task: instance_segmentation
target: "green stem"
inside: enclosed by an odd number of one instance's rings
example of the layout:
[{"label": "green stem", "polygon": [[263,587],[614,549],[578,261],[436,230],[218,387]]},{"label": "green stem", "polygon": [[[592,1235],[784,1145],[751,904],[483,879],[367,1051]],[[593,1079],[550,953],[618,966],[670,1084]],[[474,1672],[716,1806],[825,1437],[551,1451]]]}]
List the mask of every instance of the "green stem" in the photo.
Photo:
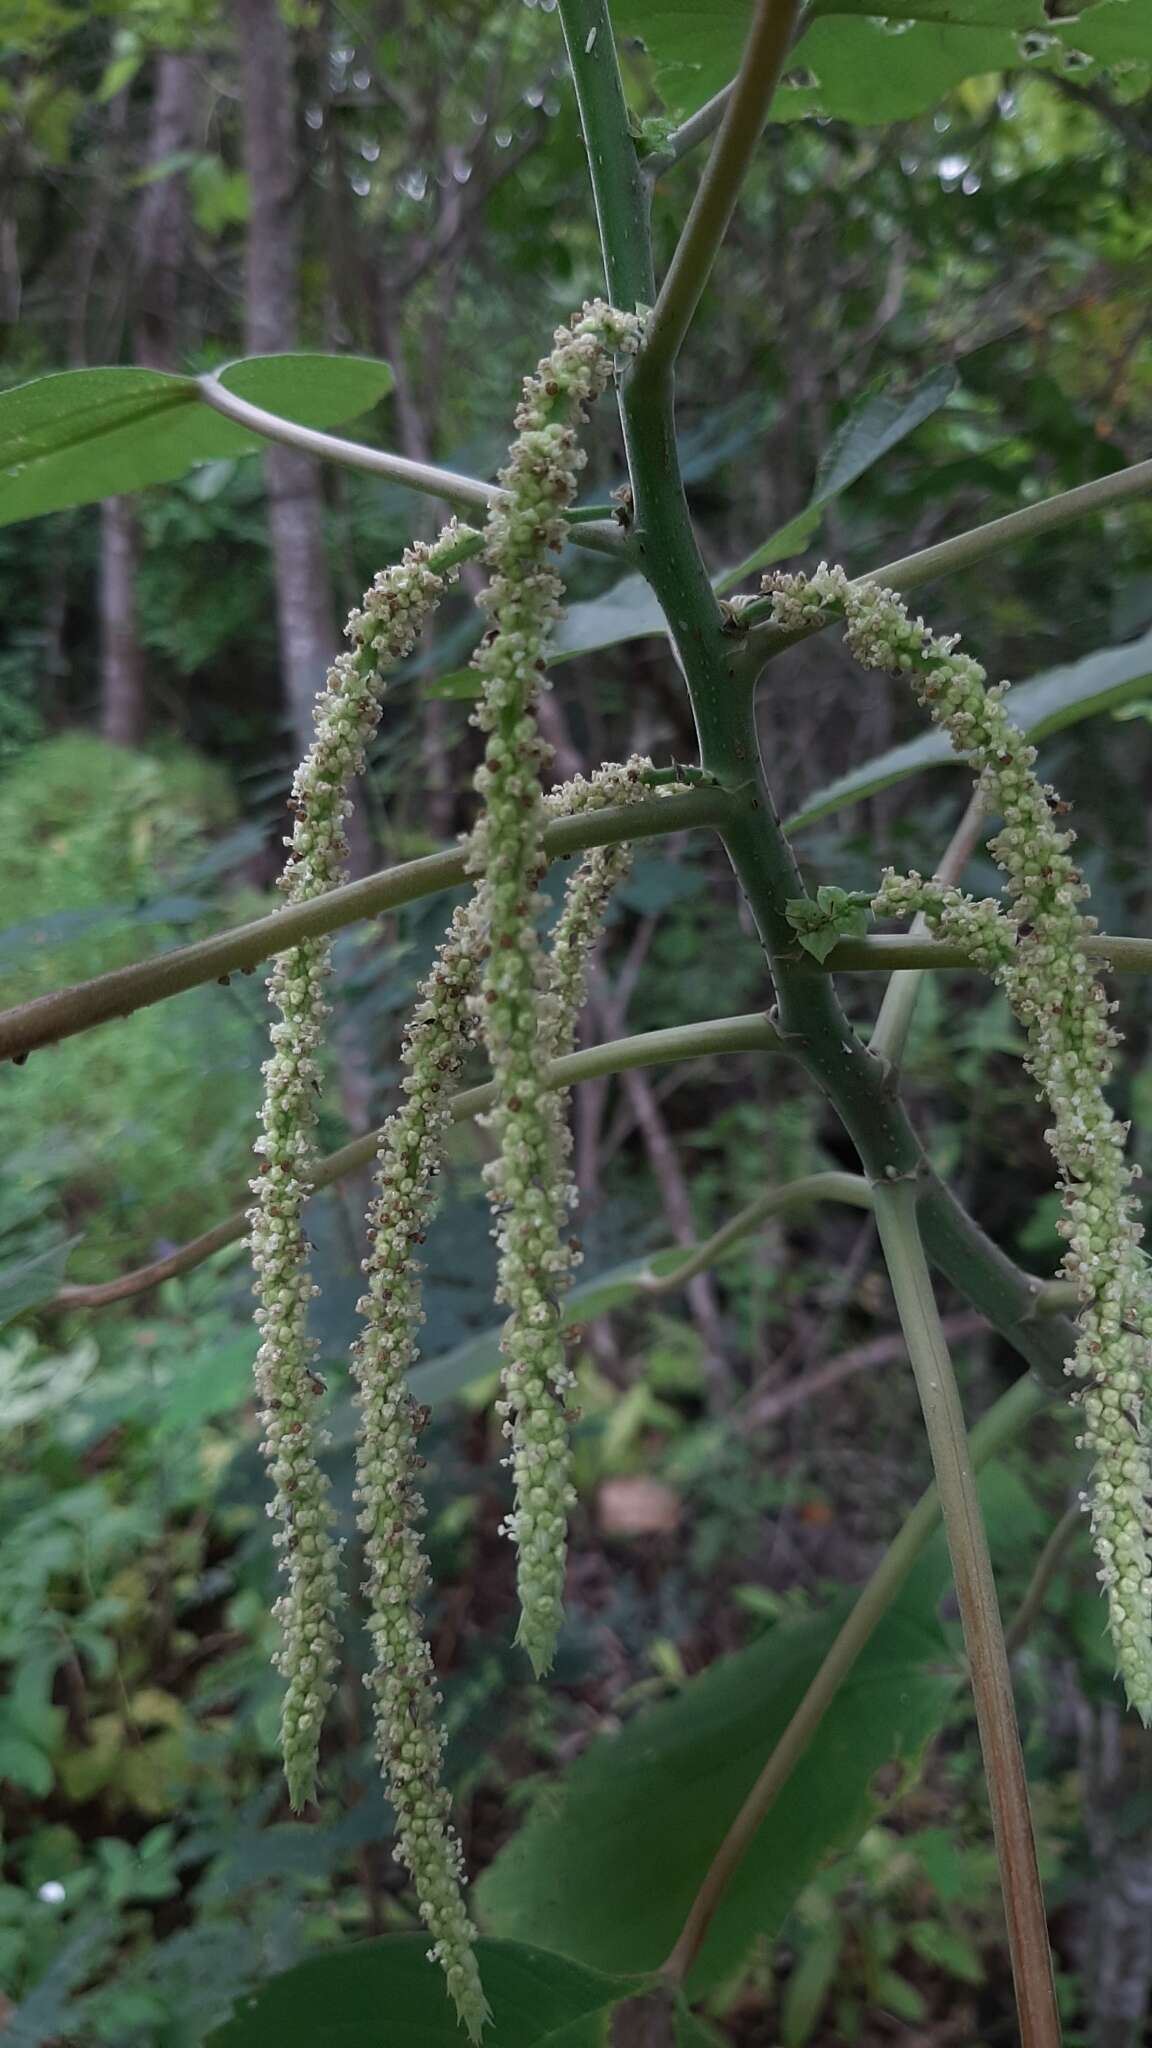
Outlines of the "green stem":
[{"label": "green stem", "polygon": [[[767,1017],[757,1012],[647,1032],[588,1048],[555,1061],[545,1071],[546,1086],[567,1088],[598,1077],[650,1065],[663,1064],[740,1051],[769,1051],[778,1046],[777,1034]],[[104,1283],[65,1286],[49,1305],[53,1309],[101,1307],[139,1294],[194,1268],[247,1233],[247,1210],[242,1208],[165,1257]],[[373,1163],[382,1131],[375,1128],[318,1161],[312,1173],[312,1187],[319,1191]],[[459,1092],[450,1102],[452,1120],[460,1123],[488,1111],[495,1097],[491,1082]],[[854,1177],[834,1174],[812,1178],[848,1182]]]},{"label": "green stem", "polygon": [[1069,1505],[1051,1532],[1037,1562],[1020,1606],[1006,1633],[1006,1647],[1009,1658],[1013,1657],[1022,1646],[1040,1614],[1054,1577],[1078,1529],[1085,1524],[1082,1501],[1078,1498]]},{"label": "green stem", "polygon": [[1057,2048],[1061,2038],[1043,1902],[1009,1668],[991,1563],[956,1382],[940,1321],[917,1219],[917,1189],[913,1179],[895,1179],[874,1185],[876,1221],[921,1402],[947,1536],[970,1671],[1004,1897],[1010,1953],[1023,2048]]},{"label": "green stem", "polygon": [[[869,1049],[895,1072],[900,1067],[922,983],[923,970],[903,969],[893,974],[886,989],[869,1042]],[[971,798],[936,869],[935,879],[947,886],[957,885],[978,841],[986,812],[978,790]],[[908,935],[913,938],[929,936],[927,920],[920,914],[914,919]]]},{"label": "green stem", "polygon": [[[197,379],[202,398],[213,410],[268,439],[345,467],[378,476],[451,504],[487,510],[494,504],[507,501],[509,494],[501,486],[361,444],[294,422],[245,400],[220,383],[218,372]],[[597,552],[617,555],[628,552],[628,534],[611,518],[589,521],[586,516],[573,518],[570,538],[575,544]],[[467,548],[468,556],[478,553],[483,541],[478,536]]]},{"label": "green stem", "polygon": [[700,1272],[708,1269],[767,1219],[826,1200],[866,1209],[873,1207],[870,1183],[862,1176],[845,1172],[829,1171],[809,1175],[764,1191],[667,1272],[650,1271],[639,1279],[640,1291],[655,1297],[681,1289]]},{"label": "green stem", "polygon": [[[358,921],[461,885],[465,880],[466,849],[457,848],[393,867],[230,930],[33,999],[0,1014],[0,1059],[22,1060],[31,1051],[236,972],[251,972],[258,964],[306,939],[337,931]],[[545,828],[544,847],[553,860],[594,847],[668,834],[697,825],[716,825],[731,802],[721,788],[703,786],[686,792],[552,819]]]},{"label": "green stem", "polygon": [[[971,567],[1008,547],[1026,543],[1079,518],[1152,491],[1152,460],[1146,460],[983,524],[918,552],[872,569],[853,580],[856,585],[873,583],[905,594],[940,577]],[[784,632],[767,622],[771,601],[766,599],[749,604],[740,616],[750,629],[746,643],[751,666],[762,664],[770,655],[825,629],[817,625],[808,630]]]},{"label": "green stem", "polygon": [[629,126],[607,0],[564,0],[560,14],[588,159],[610,302],[624,312],[651,305],[655,293],[648,227],[648,195]]},{"label": "green stem", "polygon": [[738,74],[723,112],[718,137],[657,298],[633,376],[640,386],[667,384],[684,339],[706,285],[738,199],[740,188],[762,130],[791,44],[800,0],[758,0]]},{"label": "green stem", "polygon": [[[810,1745],[824,1717],[868,1641],[894,1601],[936,1527],[940,1514],[940,1496],[934,1484],[922,1495],[857,1598],[852,1609],[716,1854],[681,1932],[660,1973],[681,1984],[690,1971],[728,1884],[783,1788]],[[1024,1377],[1008,1390],[973,1430],[970,1447],[972,1462],[977,1469],[1014,1438],[1044,1405],[1046,1394],[1032,1378]]]},{"label": "green stem", "polygon": [[[704,770],[731,789],[730,806],[721,829],[726,849],[764,946],[776,987],[777,1017],[785,1041],[835,1106],[873,1180],[893,1171],[928,1173],[923,1151],[882,1065],[863,1048],[840,1009],[829,976],[811,972],[816,963],[797,949],[784,904],[806,893],[791,847],[779,824],[760,761],[751,675],[740,676],[738,645],[727,628],[698,549],[684,494],[676,446],[670,383],[628,376],[620,393],[635,508],[635,551],[666,616],[689,692]],[[923,1221],[933,1258],[972,1304],[1003,1332],[1029,1362],[1055,1375],[1074,1346],[1074,1336],[1063,1318],[1037,1319],[1033,1286],[984,1235],[946,1188],[928,1176]],[[602,150],[589,156],[609,275],[641,260],[630,244],[642,230],[618,182],[617,160]],[[593,0],[559,0],[570,47],[591,19]],[[608,119],[607,103],[597,108],[597,120]],[[622,110],[618,78],[612,104]],[[608,90],[600,76],[594,91]]]},{"label": "green stem", "polygon": [[663,147],[648,154],[643,160],[643,172],[646,182],[652,184],[667,170],[680,161],[703,141],[708,139],[719,126],[733,93],[736,80],[732,79],[669,135]]},{"label": "green stem", "polygon": [[[841,940],[820,965],[797,950],[792,966],[803,973],[882,972],[912,968],[936,971],[970,968],[971,964],[962,947],[954,944],[922,938],[912,933]],[[1152,939],[1106,934],[1087,937],[1080,942],[1079,950],[1105,972],[1108,968],[1117,973],[1152,971]]]}]

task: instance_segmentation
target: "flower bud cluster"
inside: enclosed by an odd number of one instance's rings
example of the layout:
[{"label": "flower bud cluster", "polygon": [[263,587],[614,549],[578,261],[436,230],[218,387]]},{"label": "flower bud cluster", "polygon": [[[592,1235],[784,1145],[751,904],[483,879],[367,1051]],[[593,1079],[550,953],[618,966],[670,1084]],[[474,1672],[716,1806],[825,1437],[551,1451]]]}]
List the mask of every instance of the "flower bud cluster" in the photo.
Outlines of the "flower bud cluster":
[{"label": "flower bud cluster", "polygon": [[911,616],[897,594],[868,584],[850,585],[842,570],[822,567],[811,580],[785,575],[771,579],[777,623],[788,628],[843,616],[848,646],[864,665],[906,675],[918,698],[976,768],[984,806],[1004,821],[989,850],[1006,876],[1006,905],[972,900],[919,877],[885,875],[873,908],[882,916],[923,912],[931,930],[964,945],[976,963],[993,971],[1028,1039],[1027,1067],[1054,1118],[1045,1135],[1060,1169],[1064,1215],[1058,1227],[1067,1245],[1063,1263],[1081,1298],[1076,1349],[1066,1368],[1080,1383],[1075,1395],[1084,1421],[1083,1444],[1095,1460],[1088,1506],[1117,1659],[1130,1702],[1145,1721],[1152,1720],[1152,1473],[1146,1407],[1152,1310],[1133,1167],[1124,1156],[1127,1127],[1115,1118],[1105,1093],[1118,1036],[1109,1021],[1114,1007],[1090,970],[1081,942],[1095,924],[1080,908],[1088,891],[1070,853],[1075,836],[1055,822],[1066,808],[1035,775],[1035,750],[1003,710],[1004,683],[988,688],[982,666]]},{"label": "flower bud cluster", "polygon": [[438,1715],[440,1697],[420,1607],[431,1575],[422,1537],[419,1437],[428,1417],[409,1392],[407,1374],[418,1354],[417,1333],[421,1323],[419,1250],[435,1205],[435,1184],[451,1108],[451,1093],[471,1032],[470,997],[478,981],[485,944],[475,897],[454,918],[419,997],[403,1045],[403,1102],[384,1126],[378,1150],[377,1195],[369,1214],[370,1248],[364,1266],[368,1289],[358,1304],[364,1327],[352,1355],[360,1414],[356,1494],[368,1568],[367,1595],[374,1656],[366,1681],[373,1698],[377,1750],[396,1819],[396,1855],[408,1870],[456,2011],[474,2040],[488,2015],[475,1957],[475,1933],[463,1899],[462,1855],[451,1823],[449,1794],[442,1780],[443,1734]]},{"label": "flower bud cluster", "polygon": [[[327,1010],[323,992],[331,961],[326,938],[306,940],[276,958],[267,987],[276,1018],[271,1027],[272,1055],[264,1066],[263,1130],[255,1146],[259,1162],[249,1223],[261,1339],[255,1368],[264,1432],[263,1450],[274,1492],[269,1512],[277,1522],[285,1589],[275,1608],[282,1638],[276,1666],[287,1682],[282,1717],[282,1744],[291,1802],[297,1808],[314,1796],[321,1725],[332,1692],[339,1639],[334,1617],[338,1602],[338,1549],[332,1535],[328,1484],[316,1461],[322,1439],[315,1415],[322,1386],[314,1371],[316,1347],[307,1335],[308,1305],[316,1290],[310,1282],[302,1213],[311,1189],[320,1080],[318,1058]],[[281,886],[293,904],[320,895],[342,880],[349,782],[364,763],[364,749],[379,716],[380,669],[409,653],[422,620],[439,596],[468,536],[453,523],[434,548],[413,546],[397,567],[380,573],[346,628],[354,646],[335,661],[317,703],[315,741],[295,777],[290,803],[296,818]]]},{"label": "flower bud cluster", "polygon": [[511,1436],[515,1505],[508,1527],[517,1545],[522,1641],[538,1674],[550,1665],[561,1614],[567,1510],[572,1499],[564,1408],[570,1381],[558,1297],[570,1262],[562,1223],[568,1207],[563,1160],[542,1071],[556,1027],[557,1002],[549,993],[538,927],[545,813],[539,778],[549,753],[538,732],[534,702],[544,680],[549,632],[561,609],[562,585],[549,560],[565,541],[564,511],[572,501],[584,459],[576,434],[587,404],[607,386],[615,352],[633,352],[639,343],[639,320],[597,301],[555,336],[554,348],[526,381],[515,421],[518,436],[500,480],[509,495],[491,510],[484,542],[490,582],[480,601],[491,622],[474,659],[484,685],[476,722],[489,737],[475,784],[485,804],[470,844],[469,868],[479,879],[489,946],[477,1008],[495,1082],[497,1104],[489,1120],[500,1154],[486,1173],[499,1253],[498,1297],[509,1309],[504,1335],[504,1400]]}]

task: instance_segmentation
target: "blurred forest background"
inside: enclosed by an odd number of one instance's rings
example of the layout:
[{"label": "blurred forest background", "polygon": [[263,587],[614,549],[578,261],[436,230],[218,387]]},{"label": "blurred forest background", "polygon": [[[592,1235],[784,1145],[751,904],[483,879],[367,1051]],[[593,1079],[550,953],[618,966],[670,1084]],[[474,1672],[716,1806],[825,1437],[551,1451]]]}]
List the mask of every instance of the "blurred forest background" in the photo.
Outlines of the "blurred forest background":
[{"label": "blurred forest background", "polygon": [[[259,1088],[264,1009],[260,976],[206,989],[77,1038],[2,1075],[0,1434],[0,2040],[193,2048],[250,1982],[332,1942],[411,1924],[367,1744],[367,1706],[352,1666],[334,1717],[327,1804],[306,1824],[289,1820],[275,1750],[271,1547],[248,1383],[254,1346],[243,1248],[98,1314],[63,1296],[155,1259],[243,1203]],[[313,348],[387,358],[392,394],[345,433],[487,477],[501,461],[519,383],[558,321],[603,285],[573,105],[551,1],[138,0],[82,6],[26,0],[2,7],[0,293],[3,385],[89,363],[200,370],[243,354]],[[812,550],[859,570],[1146,456],[1152,405],[1152,114],[1140,75],[1090,81],[1024,63],[957,87],[935,113],[880,128],[809,119],[768,131],[680,376],[680,422],[694,515],[718,571],[801,511],[837,427],[878,385],[901,399],[953,371],[918,428],[829,508]],[[488,1352],[457,1372],[430,1433],[435,1642],[452,1734],[450,1765],[470,1867],[483,1872],[563,1765],[719,1656],[794,1625],[864,1578],[929,1475],[915,1401],[869,1219],[837,1211],[776,1225],[679,1295],[589,1320],[579,1354],[578,1507],[562,1659],[543,1689],[512,1649],[513,1585]],[[376,569],[440,517],[427,499],[281,450],[203,464],[181,481],[0,531],[0,809],[8,1002],[272,908],[289,780],[342,619]],[[893,1804],[876,1797],[713,1996],[717,2038],[739,2043],[1008,2043],[1011,2009],[975,1730],[964,1694],[952,1697],[917,1784]],[[1142,2039],[1152,1964],[1152,1779],[1147,1742],[1119,1705],[1087,1545],[1078,1531],[1017,1654],[1018,1686],[1070,2036],[1098,2048]],[[801,1078],[751,1054],[587,1084],[574,1104],[586,1274],[711,1231],[768,1180],[852,1160]],[[983,984],[952,974],[925,990],[908,1059],[909,1097],[939,1162],[1002,1245],[1039,1274],[1058,1262],[1050,1163],[1009,1017]],[[961,573],[924,602],[997,672],[1022,681],[1152,630],[1152,509],[1137,502]],[[586,1021],[588,1040],[764,1005],[765,981],[718,853],[697,840],[642,851],[615,908]],[[468,827],[476,746],[462,673],[478,629],[466,595],[450,603],[391,693],[355,814],[358,871],[430,849]],[[1042,765],[1072,803],[1103,928],[1148,930],[1152,667],[1147,689],[1045,739]],[[783,659],[762,709],[765,752],[783,812],[918,731],[912,710],[822,637]],[[340,937],[325,1150],[387,1113],[404,1014],[446,914],[435,900]],[[691,759],[686,703],[664,641],[649,635],[559,666],[546,715],[561,774],[636,750]],[[884,861],[930,867],[964,807],[963,779],[941,767],[811,820],[798,843],[822,880],[867,887]],[[428,1359],[484,1337],[493,1316],[480,1132],[460,1127],[429,1263]],[[991,1522],[1008,1615],[1079,1481],[1069,1419],[1054,1413],[999,1473]],[[313,1205],[337,1497],[348,1526],[352,1412],[341,1357],[352,1331],[365,1185],[353,1182]],[[946,1304],[973,1416],[1015,1375],[1011,1355],[956,1303]],[[1152,1164],[1147,984],[1124,985],[1134,1143]],[[613,565],[576,555],[567,564],[581,645],[614,637]],[[657,186],[657,241],[668,251],[698,175],[695,158]],[[601,502],[621,478],[607,405],[585,483]],[[661,111],[642,49],[626,56],[638,123]],[[862,977],[848,991],[861,1020],[880,996]]]}]

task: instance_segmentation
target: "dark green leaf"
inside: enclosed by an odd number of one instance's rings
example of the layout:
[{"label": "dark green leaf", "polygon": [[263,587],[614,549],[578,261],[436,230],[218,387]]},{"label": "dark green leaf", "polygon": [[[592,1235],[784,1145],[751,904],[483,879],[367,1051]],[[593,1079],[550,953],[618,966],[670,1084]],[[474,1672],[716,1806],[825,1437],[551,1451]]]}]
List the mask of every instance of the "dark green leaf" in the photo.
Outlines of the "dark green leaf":
[{"label": "dark green leaf", "polygon": [[449,700],[470,700],[479,696],[482,688],[482,679],[478,670],[468,667],[432,677],[422,685],[423,694],[428,697]]},{"label": "dark green leaf", "polygon": [[581,654],[649,635],[667,633],[667,622],[654,594],[643,576],[633,573],[627,576],[598,598],[572,604],[558,625],[552,640],[553,659],[570,660]]},{"label": "dark green leaf", "polygon": [[[1006,701],[1009,715],[1035,741],[1089,717],[1109,711],[1143,693],[1152,675],[1152,630],[1125,646],[1102,649],[1071,664],[1062,665],[1013,688]],[[932,766],[963,764],[947,737],[935,728],[916,739],[885,752],[829,784],[787,821],[787,829],[795,831]],[[888,687],[877,680],[874,687]]]},{"label": "dark green leaf", "polygon": [[[427,1937],[399,1936],[360,1944],[305,1963],[269,1981],[256,1994],[242,1999],[232,2019],[210,2036],[210,2048],[363,2048],[460,2048],[464,2039],[445,1991],[442,1973],[427,1957]],[[599,2048],[610,2008],[639,1989],[635,1981],[593,1973],[558,1955],[514,1942],[485,1940],[478,1945],[480,1971],[493,2016],[483,2036],[485,2048]]]},{"label": "dark green leaf", "polygon": [[758,547],[744,561],[717,580],[716,589],[723,593],[752,573],[804,550],[819,526],[823,510],[880,459],[942,406],[955,388],[957,374],[949,365],[931,372],[904,399],[880,390],[864,397],[840,427],[822,456],[809,505]]},{"label": "dark green leaf", "polygon": [[[0,395],[0,526],[180,477],[198,463],[247,453],[267,445],[262,437],[227,420],[204,403],[195,379],[138,368],[111,367],[61,372],[34,380]],[[237,395],[299,424],[324,428],[366,412],[392,387],[390,366],[370,358],[297,354],[251,358],[229,365],[220,373],[222,382]]]},{"label": "dark green leaf", "polygon": [[[539,1807],[480,1882],[478,1898],[485,1925],[530,1941],[548,1941],[586,1964],[611,1970],[656,1968],[669,1950],[714,1853],[838,1631],[847,1604],[839,1602],[831,1612],[774,1628],[763,1639],[692,1680],[676,1699],[642,1714],[619,1734],[594,1744]],[[825,1860],[852,1845],[884,1800],[874,1774],[897,1760],[909,1773],[945,1711],[954,1683],[942,1666],[944,1644],[932,1610],[947,1579],[946,1557],[937,1549],[934,1568],[880,1625],[727,1889],[690,1982],[690,1993],[714,1984],[739,1965],[753,1937],[774,1932],[799,1890]]]}]

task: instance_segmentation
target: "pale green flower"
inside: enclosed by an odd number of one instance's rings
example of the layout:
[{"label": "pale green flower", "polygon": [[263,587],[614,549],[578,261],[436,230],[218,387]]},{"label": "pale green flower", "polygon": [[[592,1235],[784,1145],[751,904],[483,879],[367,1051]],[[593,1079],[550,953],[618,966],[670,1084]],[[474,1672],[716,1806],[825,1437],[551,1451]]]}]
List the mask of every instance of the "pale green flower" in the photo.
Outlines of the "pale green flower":
[{"label": "pale green flower", "polygon": [[511,1441],[515,1504],[507,1526],[517,1545],[521,1619],[519,1635],[538,1673],[550,1665],[561,1615],[568,1509],[573,1499],[565,1406],[571,1382],[558,1301],[572,1263],[566,1229],[572,1193],[563,1135],[539,1071],[558,1030],[558,999],[550,992],[538,930],[545,811],[539,779],[549,753],[537,730],[533,706],[544,678],[549,631],[560,610],[562,585],[550,559],[565,543],[564,511],[572,501],[584,459],[576,435],[586,404],[607,386],[615,353],[635,350],[640,332],[638,320],[598,302],[556,335],[553,350],[526,381],[508,464],[500,478],[510,497],[492,508],[484,548],[491,579],[480,601],[492,621],[475,658],[484,686],[476,721],[489,737],[476,783],[485,807],[472,838],[469,865],[480,881],[489,947],[477,1007],[498,1096],[490,1121],[500,1155],[486,1172],[499,1252],[498,1297],[510,1310],[504,1332],[503,1404]]},{"label": "pale green flower", "polygon": [[[320,1732],[333,1687],[339,1639],[334,1617],[338,1602],[338,1547],[333,1539],[327,1482],[316,1461],[323,1440],[315,1418],[321,1385],[313,1369],[316,1348],[307,1335],[308,1304],[313,1294],[302,1222],[314,1165],[319,1079],[317,1060],[327,1009],[322,990],[331,965],[328,940],[315,938],[277,957],[267,987],[277,1019],[271,1027],[272,1055],[264,1067],[263,1132],[255,1147],[260,1163],[249,1220],[261,1339],[255,1368],[273,1496],[269,1511],[277,1521],[284,1590],[275,1608],[282,1632],[277,1666],[286,1681],[281,1737],[291,1802],[297,1808],[314,1796]],[[382,669],[404,658],[467,545],[467,532],[451,523],[434,548],[418,544],[393,568],[380,573],[346,627],[352,650],[337,657],[317,701],[315,742],[296,773],[291,800],[295,822],[281,886],[293,904],[323,893],[342,880],[350,783],[364,765],[364,748],[378,721]]]}]

